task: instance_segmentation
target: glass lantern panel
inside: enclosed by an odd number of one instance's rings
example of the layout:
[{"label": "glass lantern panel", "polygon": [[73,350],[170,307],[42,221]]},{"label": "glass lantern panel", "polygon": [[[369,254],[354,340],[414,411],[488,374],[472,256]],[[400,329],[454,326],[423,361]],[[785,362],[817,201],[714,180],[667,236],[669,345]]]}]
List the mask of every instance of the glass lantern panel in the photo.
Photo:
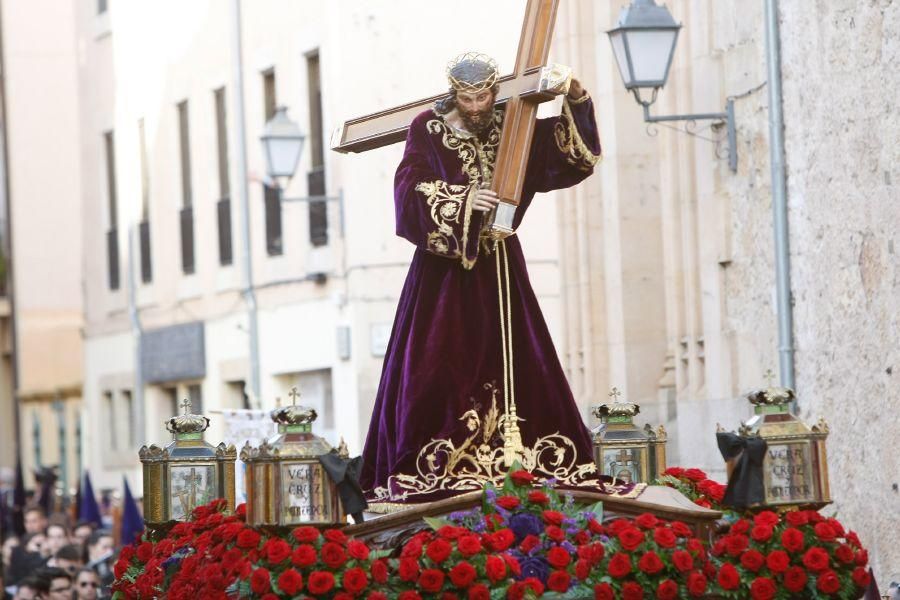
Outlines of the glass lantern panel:
[{"label": "glass lantern panel", "polygon": [[170,465],[169,503],[171,508],[171,519],[182,521],[189,518],[194,508],[211,502],[216,496],[216,482],[215,465]]},{"label": "glass lantern panel", "polygon": [[326,489],[324,469],[317,463],[297,462],[299,463],[282,463],[281,471],[282,492],[281,496],[282,524],[292,524],[330,521],[331,517],[328,502],[329,497]]},{"label": "glass lantern panel", "polygon": [[303,141],[302,138],[271,138],[263,141],[264,149],[266,153],[268,174],[273,177],[292,177],[296,169],[302,148]]},{"label": "glass lantern panel", "polygon": [[627,52],[624,41],[624,32],[619,31],[610,34],[610,38],[612,45],[615,58],[622,78],[626,88],[630,85],[633,80],[628,64],[628,59]]},{"label": "glass lantern panel", "polygon": [[630,52],[635,80],[647,87],[661,87],[665,83],[671,55],[674,51],[674,42],[677,30],[649,30],[645,31],[628,31],[628,48]]},{"label": "glass lantern panel", "polygon": [[646,481],[646,475],[643,471],[644,448],[614,447],[607,447],[602,449],[601,461],[603,474],[612,477],[619,479],[627,483],[632,483]]},{"label": "glass lantern panel", "polygon": [[817,500],[817,488],[810,444],[806,442],[796,443],[781,443],[770,440],[764,463],[764,479],[767,504],[791,504],[812,502]]}]

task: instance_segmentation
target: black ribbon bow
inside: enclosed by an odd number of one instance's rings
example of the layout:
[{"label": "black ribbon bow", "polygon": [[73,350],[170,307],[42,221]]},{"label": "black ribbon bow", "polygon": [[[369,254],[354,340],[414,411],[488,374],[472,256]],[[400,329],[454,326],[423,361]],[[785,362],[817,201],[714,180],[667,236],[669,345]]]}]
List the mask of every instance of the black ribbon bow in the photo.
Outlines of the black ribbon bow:
[{"label": "black ribbon bow", "polygon": [[728,432],[720,432],[716,434],[719,451],[727,462],[735,459],[735,464],[727,483],[727,488],[722,504],[735,508],[745,508],[763,503],[765,499],[765,492],[763,474],[763,463],[767,448],[767,443],[762,437],[744,437]]},{"label": "black ribbon bow", "polygon": [[342,458],[335,449],[330,452],[319,456],[318,459],[331,479],[336,484],[341,502],[346,513],[352,517],[355,523],[363,523],[363,511],[368,505],[358,480],[359,469],[361,464],[361,457],[349,458]]}]

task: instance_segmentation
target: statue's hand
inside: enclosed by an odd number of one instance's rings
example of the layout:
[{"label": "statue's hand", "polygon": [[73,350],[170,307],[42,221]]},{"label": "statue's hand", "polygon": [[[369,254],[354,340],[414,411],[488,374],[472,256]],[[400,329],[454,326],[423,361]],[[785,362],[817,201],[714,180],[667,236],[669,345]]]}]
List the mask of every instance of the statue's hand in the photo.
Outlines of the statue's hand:
[{"label": "statue's hand", "polygon": [[572,78],[570,84],[568,95],[569,99],[575,100],[580,98],[586,94],[586,91],[583,87],[578,79]]},{"label": "statue's hand", "polygon": [[499,202],[499,197],[497,193],[485,187],[481,187],[477,192],[473,200],[472,209],[482,212],[487,212],[495,208]]}]

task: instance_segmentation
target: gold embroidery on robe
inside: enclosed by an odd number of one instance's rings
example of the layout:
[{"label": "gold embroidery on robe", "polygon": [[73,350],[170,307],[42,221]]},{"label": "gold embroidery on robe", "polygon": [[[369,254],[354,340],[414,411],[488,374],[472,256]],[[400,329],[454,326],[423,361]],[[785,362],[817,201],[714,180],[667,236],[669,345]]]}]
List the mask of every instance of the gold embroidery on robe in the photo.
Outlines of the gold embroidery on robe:
[{"label": "gold embroidery on robe", "polygon": [[564,100],[560,117],[554,128],[554,135],[558,149],[565,155],[568,163],[582,171],[590,171],[601,159],[601,155],[593,153],[583,140],[577,128],[571,111],[570,104],[578,104],[585,101],[589,96],[585,95],[574,101],[568,99]]},{"label": "gold embroidery on robe", "polygon": [[[467,258],[466,252],[471,211],[471,198],[467,199],[474,188],[463,185],[451,185],[441,180],[430,182],[423,182],[418,184],[415,189],[423,194],[429,207],[432,220],[438,228],[427,235],[427,247],[430,252],[453,258],[460,258],[465,269],[471,269],[475,261]],[[462,234],[460,240],[455,234],[453,224],[459,225],[462,216]]]},{"label": "gold embroidery on robe", "polygon": [[[490,395],[490,406],[482,412],[477,404],[458,418],[467,436],[457,445],[450,439],[431,439],[420,451],[415,461],[416,473],[400,473],[389,476],[386,487],[378,487],[373,490],[375,504],[409,501],[420,495],[441,491],[462,492],[480,490],[487,483],[498,484],[502,482],[508,469],[504,463],[504,450],[501,432],[503,418],[497,404],[497,397],[500,391],[492,382],[483,386]],[[583,486],[619,497],[636,497],[646,486],[638,486],[624,493],[598,479],[596,466],[593,462],[579,463],[576,445],[570,438],[557,432],[536,439],[532,445],[524,447],[520,459],[523,468],[543,480],[554,479],[560,486]]]}]

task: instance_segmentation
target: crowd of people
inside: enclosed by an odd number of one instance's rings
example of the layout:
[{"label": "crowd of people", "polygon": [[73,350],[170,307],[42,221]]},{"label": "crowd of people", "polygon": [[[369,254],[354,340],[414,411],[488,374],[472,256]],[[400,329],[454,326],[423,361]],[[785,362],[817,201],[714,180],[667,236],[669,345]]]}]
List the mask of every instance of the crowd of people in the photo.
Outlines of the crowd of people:
[{"label": "crowd of people", "polygon": [[71,525],[65,514],[54,514],[49,519],[40,506],[31,506],[24,511],[24,536],[8,535],[2,541],[2,569],[0,573],[0,599],[27,600],[95,600],[109,597],[113,580],[112,567],[115,555],[115,544],[111,530],[97,529],[92,523],[80,522]]}]

